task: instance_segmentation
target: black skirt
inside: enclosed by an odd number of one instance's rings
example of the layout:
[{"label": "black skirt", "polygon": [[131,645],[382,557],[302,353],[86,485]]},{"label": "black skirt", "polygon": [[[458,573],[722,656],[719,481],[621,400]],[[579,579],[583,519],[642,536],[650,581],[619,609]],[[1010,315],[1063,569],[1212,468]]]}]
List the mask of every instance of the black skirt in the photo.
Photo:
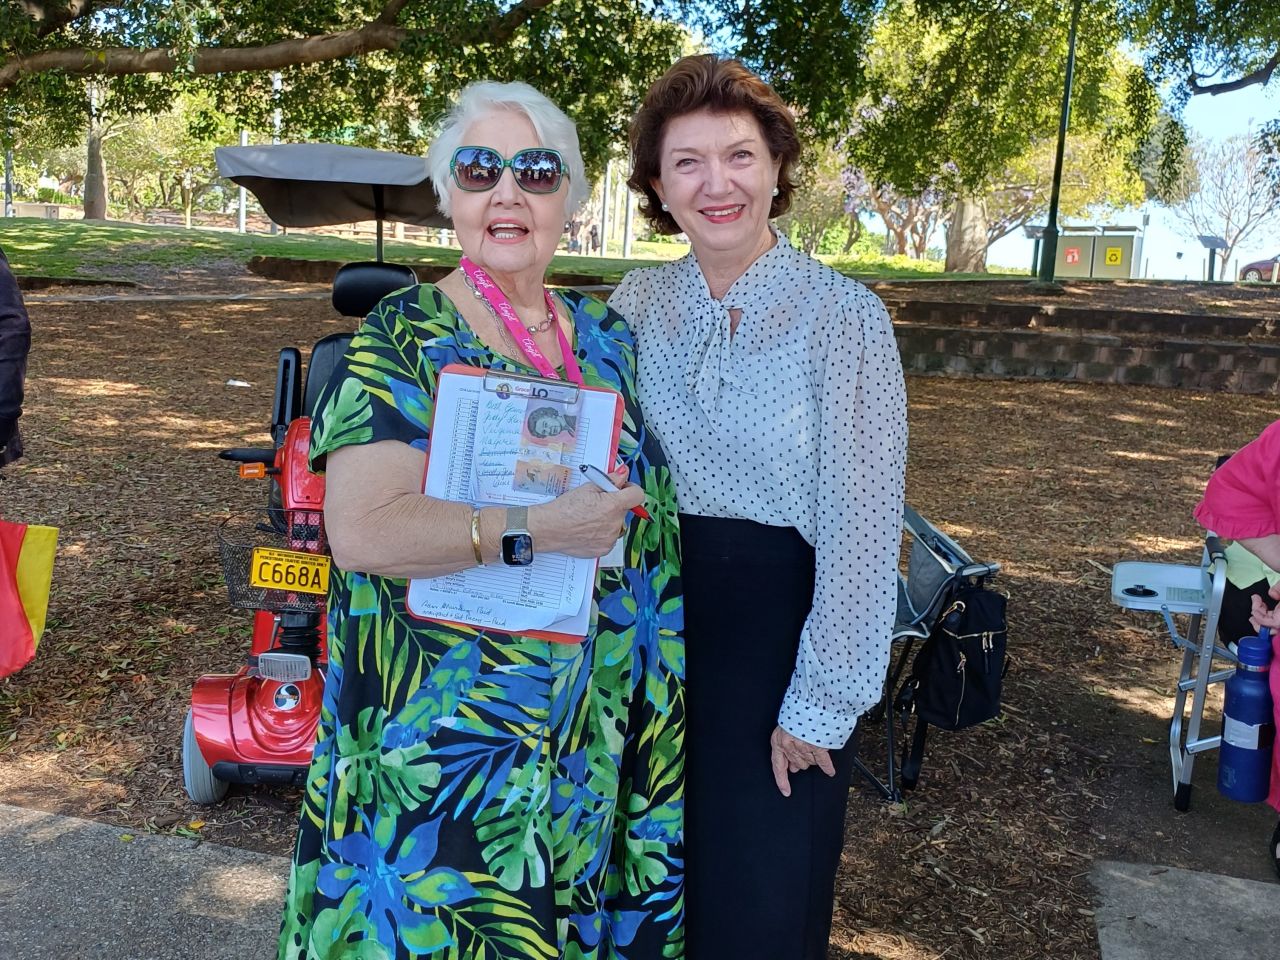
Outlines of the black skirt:
[{"label": "black skirt", "polygon": [[813,601],[815,553],[795,529],[767,526],[749,521],[681,515],[686,651],[686,887],[688,960],[822,960],[826,957],[854,746],[832,752],[837,774],[833,779],[815,768],[790,775],[792,796],[782,797],[772,776],[769,739],[795,666],[800,633]]}]

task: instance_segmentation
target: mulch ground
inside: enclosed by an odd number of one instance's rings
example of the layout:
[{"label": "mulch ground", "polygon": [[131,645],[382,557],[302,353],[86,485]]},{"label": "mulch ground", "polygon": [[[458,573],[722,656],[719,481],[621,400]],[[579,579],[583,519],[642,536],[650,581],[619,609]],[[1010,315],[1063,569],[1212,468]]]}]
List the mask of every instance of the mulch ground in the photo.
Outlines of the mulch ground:
[{"label": "mulch ground", "polygon": [[[1088,866],[1097,858],[1126,859],[1268,880],[1264,846],[1275,814],[1215,798],[1213,754],[1199,762],[1192,813],[1174,814],[1170,800],[1166,730],[1176,663],[1157,618],[1124,613],[1109,603],[1109,566],[1122,558],[1196,562],[1199,534],[1190,514],[1216,455],[1239,446],[1280,415],[1280,400],[1139,388],[911,378],[909,501],[978,556],[1004,565],[998,582],[1010,595],[1012,668],[1003,720],[931,741],[921,784],[902,806],[885,805],[863,786],[853,790],[837,897],[833,956],[846,960],[1098,958]],[[30,456],[0,474],[0,513],[62,530],[48,634],[34,663],[0,685],[0,801],[96,818],[132,832],[178,833],[274,853],[289,852],[299,797],[295,790],[238,788],[217,808],[195,808],[182,793],[181,723],[197,675],[235,669],[247,649],[248,616],[228,608],[218,565],[215,534],[222,518],[259,508],[266,491],[215,457],[222,447],[264,444],[277,351],[349,327],[322,302],[57,303],[30,298],[35,335],[24,429]],[[868,728],[862,750],[873,765],[882,755],[882,732]]]}]

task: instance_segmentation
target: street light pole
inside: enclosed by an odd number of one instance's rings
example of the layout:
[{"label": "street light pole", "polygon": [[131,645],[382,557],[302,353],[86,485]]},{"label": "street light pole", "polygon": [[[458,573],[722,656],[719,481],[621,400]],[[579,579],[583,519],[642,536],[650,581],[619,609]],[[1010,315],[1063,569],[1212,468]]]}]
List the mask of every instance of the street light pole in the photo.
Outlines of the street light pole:
[{"label": "street light pole", "polygon": [[1068,126],[1075,60],[1075,47],[1081,0],[1074,0],[1068,43],[1068,50],[1064,88],[1049,207],[1040,262],[1038,278],[1041,283],[1054,283],[1058,232],[1058,212],[1066,134]]},{"label": "street light pole", "polygon": [[[273,113],[273,127],[272,144],[279,144],[279,136],[281,127],[282,115],[280,107],[280,100],[282,88],[282,74],[278,71],[274,71],[271,76],[274,106]],[[269,227],[270,235],[276,235],[278,231],[278,225],[272,220]],[[379,249],[379,260],[381,251]]]},{"label": "street light pole", "polygon": [[4,167],[4,202],[3,217],[10,218],[14,216],[13,185],[13,150],[9,148],[5,150]]}]

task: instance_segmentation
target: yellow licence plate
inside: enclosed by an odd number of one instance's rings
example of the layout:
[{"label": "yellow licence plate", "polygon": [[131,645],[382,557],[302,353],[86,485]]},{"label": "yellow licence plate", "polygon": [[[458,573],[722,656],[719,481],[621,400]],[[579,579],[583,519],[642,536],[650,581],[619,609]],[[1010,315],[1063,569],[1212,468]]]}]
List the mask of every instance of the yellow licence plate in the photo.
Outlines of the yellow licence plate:
[{"label": "yellow licence plate", "polygon": [[327,556],[257,546],[252,552],[250,572],[250,584],[256,587],[305,593],[322,594],[327,593],[331,560]]}]

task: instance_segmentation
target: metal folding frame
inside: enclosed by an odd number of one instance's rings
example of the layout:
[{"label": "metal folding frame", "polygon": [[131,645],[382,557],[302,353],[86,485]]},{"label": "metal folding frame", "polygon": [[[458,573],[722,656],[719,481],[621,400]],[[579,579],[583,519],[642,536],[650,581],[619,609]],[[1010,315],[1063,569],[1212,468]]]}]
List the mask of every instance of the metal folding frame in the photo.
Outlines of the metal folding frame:
[{"label": "metal folding frame", "polygon": [[[1113,566],[1112,601],[1125,609],[1160,612],[1174,648],[1183,651],[1169,731],[1169,745],[1174,805],[1179,812],[1189,810],[1195,757],[1200,753],[1219,748],[1222,737],[1201,735],[1209,686],[1224,682],[1234,671],[1236,656],[1217,641],[1217,629],[1226,583],[1226,558],[1220,538],[1210,532],[1205,538],[1199,565],[1124,561]],[[1215,669],[1215,658],[1227,662],[1229,666]],[[1180,630],[1177,618],[1185,618],[1185,633]]]},{"label": "metal folding frame", "polygon": [[897,610],[891,638],[891,654],[881,700],[862,717],[863,721],[884,722],[887,754],[886,770],[882,780],[856,753],[853,762],[854,770],[867,781],[885,801],[898,802],[903,798],[898,782],[899,763],[895,747],[892,702],[903,674],[911,661],[916,642],[929,636],[947,598],[959,583],[970,578],[994,576],[1000,569],[999,563],[975,562],[965,550],[907,504],[903,513],[903,533],[911,538],[906,575],[899,571],[897,578]]}]

